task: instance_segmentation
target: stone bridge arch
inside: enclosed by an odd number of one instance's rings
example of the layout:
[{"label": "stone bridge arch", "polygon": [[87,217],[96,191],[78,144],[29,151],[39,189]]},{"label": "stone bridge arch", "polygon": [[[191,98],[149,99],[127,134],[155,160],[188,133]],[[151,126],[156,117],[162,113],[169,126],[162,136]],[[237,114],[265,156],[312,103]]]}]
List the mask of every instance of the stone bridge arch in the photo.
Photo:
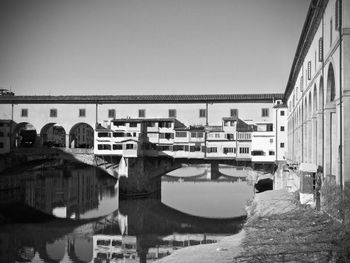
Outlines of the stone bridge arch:
[{"label": "stone bridge arch", "polygon": [[13,145],[15,148],[24,147],[31,147],[36,145],[40,143],[37,137],[38,136],[37,131],[37,130],[34,125],[29,122],[21,122],[16,124],[14,128],[12,133],[13,139]]},{"label": "stone bridge arch", "polygon": [[325,165],[325,175],[329,175],[332,176],[337,174],[338,148],[337,123],[337,118],[338,120],[336,105],[335,101],[336,97],[336,92],[335,71],[332,62],[328,64],[327,77],[327,81],[325,90],[326,92],[326,97],[325,99],[326,103],[324,112],[325,126]]},{"label": "stone bridge arch", "polygon": [[72,126],[72,127],[69,132],[69,145],[66,145],[70,148],[92,148],[94,144],[94,131],[93,127],[89,124],[84,122],[79,122]]},{"label": "stone bridge arch", "polygon": [[50,146],[61,147],[66,147],[66,138],[67,136],[65,128],[61,125],[57,123],[51,122],[52,123],[48,123],[43,126],[40,132],[41,143],[43,146],[47,146],[52,147]]}]

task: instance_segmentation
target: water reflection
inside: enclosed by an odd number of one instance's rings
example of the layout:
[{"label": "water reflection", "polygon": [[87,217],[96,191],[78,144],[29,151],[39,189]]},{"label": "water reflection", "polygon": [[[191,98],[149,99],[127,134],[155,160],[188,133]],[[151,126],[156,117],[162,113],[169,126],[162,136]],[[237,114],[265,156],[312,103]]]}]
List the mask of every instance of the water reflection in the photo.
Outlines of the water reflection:
[{"label": "water reflection", "polygon": [[[146,262],[150,262],[167,255],[177,249],[191,245],[213,243],[240,230],[245,219],[244,210],[235,211],[235,201],[242,208],[249,195],[244,195],[244,182],[213,181],[189,182],[170,181],[164,177],[162,184],[162,198],[155,199],[119,200],[114,179],[92,168],[82,168],[80,169],[37,171],[32,171],[17,175],[0,176],[0,201],[1,205],[0,220],[0,253],[1,262]],[[206,198],[219,201],[223,211],[218,211]],[[188,207],[183,205],[187,191],[192,193],[187,199]],[[242,195],[241,199],[232,200],[232,195]],[[10,220],[18,223],[11,225]],[[39,225],[31,221],[40,221]]]},{"label": "water reflection", "polygon": [[[19,174],[0,175],[0,206],[10,208],[16,208],[18,211],[19,207],[27,210],[36,215],[39,211],[47,215],[52,215],[56,217],[78,219],[91,218],[106,215],[115,210],[118,199],[117,192],[114,187],[116,183],[115,179],[105,175],[93,168],[82,168],[78,169],[36,170],[29,171]],[[35,209],[30,211],[29,207]],[[11,215],[15,216],[15,212]],[[24,218],[16,218],[19,220]]]}]

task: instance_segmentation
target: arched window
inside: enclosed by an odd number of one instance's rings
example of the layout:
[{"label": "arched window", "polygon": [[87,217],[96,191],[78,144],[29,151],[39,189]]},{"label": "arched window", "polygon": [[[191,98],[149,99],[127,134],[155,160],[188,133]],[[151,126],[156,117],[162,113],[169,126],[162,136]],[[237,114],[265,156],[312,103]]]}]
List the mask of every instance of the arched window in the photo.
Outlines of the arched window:
[{"label": "arched window", "polygon": [[328,69],[327,80],[327,103],[332,102],[334,101],[335,97],[335,83],[334,70],[332,64],[330,64]]}]

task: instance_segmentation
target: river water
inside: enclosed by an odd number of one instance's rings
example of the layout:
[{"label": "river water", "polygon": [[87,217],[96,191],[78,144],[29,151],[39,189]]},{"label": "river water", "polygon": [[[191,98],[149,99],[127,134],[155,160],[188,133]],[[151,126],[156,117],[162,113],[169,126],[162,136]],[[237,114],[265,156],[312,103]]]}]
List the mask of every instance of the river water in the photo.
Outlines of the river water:
[{"label": "river water", "polygon": [[213,180],[210,174],[210,165],[185,166],[162,177],[160,191],[154,198],[119,200],[117,180],[97,168],[87,167],[71,167],[63,169],[34,169],[16,173],[0,175],[0,262],[152,262],[186,246],[217,242],[227,235],[232,235],[239,232],[245,219],[244,205],[253,195],[252,185],[247,184],[245,171],[228,166],[220,165],[220,175]]}]

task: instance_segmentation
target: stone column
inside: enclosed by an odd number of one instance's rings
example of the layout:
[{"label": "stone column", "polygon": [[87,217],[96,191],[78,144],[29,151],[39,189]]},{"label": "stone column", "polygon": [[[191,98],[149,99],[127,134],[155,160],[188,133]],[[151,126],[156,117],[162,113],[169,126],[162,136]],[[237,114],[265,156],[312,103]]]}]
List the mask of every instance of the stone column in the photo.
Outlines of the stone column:
[{"label": "stone column", "polygon": [[308,131],[307,128],[307,123],[305,120],[302,125],[302,162],[304,163],[308,161],[306,161],[307,151],[307,138],[306,136]]},{"label": "stone column", "polygon": [[324,139],[323,134],[323,114],[322,110],[319,110],[317,113],[317,128],[316,132],[317,142],[317,148],[316,152],[317,158],[317,165],[323,167],[323,153],[324,155],[323,142]]},{"label": "stone column", "polygon": [[69,143],[69,136],[70,138],[69,134],[65,134],[65,148],[70,148]]},{"label": "stone column", "polygon": [[312,125],[312,120],[310,117],[307,121],[307,132],[306,136],[307,144],[307,157],[306,159],[307,163],[312,163],[312,147],[313,149],[312,142],[312,132],[313,134]]},{"label": "stone column", "polygon": [[343,180],[345,185],[348,185],[348,191],[350,197],[350,113],[349,115],[350,109],[350,90],[346,90],[348,91],[344,91],[343,102],[343,149],[342,147],[343,153],[343,166],[342,164],[343,172]]},{"label": "stone column", "polygon": [[313,163],[317,165],[317,148],[319,147],[318,143],[317,132],[318,125],[317,120],[317,114],[314,114],[312,118],[312,159],[311,163]]},{"label": "stone column", "polygon": [[337,158],[337,154],[335,154],[338,148],[336,145],[336,140],[337,136],[336,131],[336,121],[334,118],[336,117],[335,112],[334,104],[328,104],[325,108],[325,118],[324,141],[325,139],[324,148],[324,167],[325,165],[324,174],[327,175],[336,175],[332,172],[334,172],[333,164],[337,163],[337,159],[335,159],[335,163],[333,158]]}]

